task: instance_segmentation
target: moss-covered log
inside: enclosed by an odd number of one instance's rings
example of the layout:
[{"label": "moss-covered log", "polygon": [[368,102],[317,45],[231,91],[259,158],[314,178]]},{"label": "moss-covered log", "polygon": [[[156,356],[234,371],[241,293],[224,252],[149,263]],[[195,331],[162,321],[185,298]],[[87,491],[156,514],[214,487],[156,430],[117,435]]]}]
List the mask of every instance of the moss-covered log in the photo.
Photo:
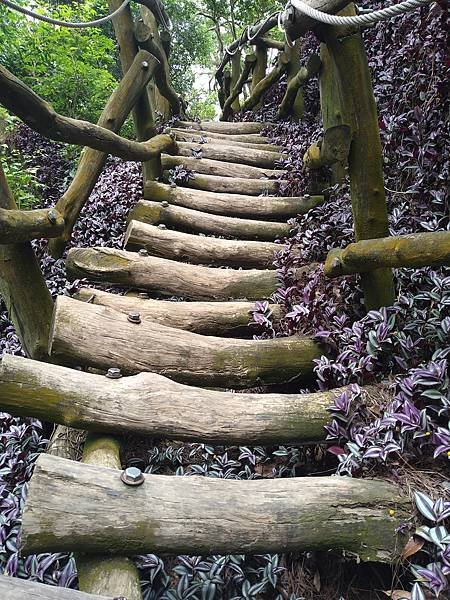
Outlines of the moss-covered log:
[{"label": "moss-covered log", "polygon": [[411,506],[409,499],[401,494],[397,485],[384,481],[343,477],[303,477],[241,481],[206,477],[176,477],[164,475],[145,475],[143,486],[131,487],[122,484],[119,470],[96,467],[41,454],[36,464],[25,507],[22,528],[22,553],[63,552],[79,549],[114,554],[126,551],[130,555],[150,553],[207,555],[216,554],[252,554],[339,549],[358,554],[362,560],[392,561],[400,544],[397,529],[410,514]]},{"label": "moss-covered log", "polygon": [[257,43],[254,50],[255,54],[256,61],[254,65],[252,73],[251,90],[253,90],[256,86],[266,75],[268,59],[267,44],[261,43]]},{"label": "moss-covered log", "polygon": [[213,133],[237,135],[259,134],[269,123],[255,122],[227,122],[205,121],[198,122],[190,121],[177,121],[174,125],[179,128],[191,129]]},{"label": "moss-covered log", "polygon": [[252,90],[251,94],[242,105],[242,111],[250,110],[256,107],[268,91],[282,76],[286,72],[288,65],[288,57],[283,52],[278,60],[277,64]]},{"label": "moss-covered log", "polygon": [[102,600],[117,600],[113,597],[100,596],[90,594],[67,588],[34,582],[34,581],[19,579],[15,577],[0,575],[0,597],[6,600]]},{"label": "moss-covered log", "polygon": [[[283,25],[290,39],[295,40],[305,34],[308,30],[315,29],[321,26],[321,23],[312,19],[299,10],[292,7],[293,15],[289,18],[283,20]],[[308,0],[307,2],[309,6],[323,12],[330,14],[336,14],[348,4],[348,0]]]},{"label": "moss-covered log", "polygon": [[221,120],[226,122],[233,112],[238,111],[240,107],[238,98],[242,91],[245,84],[256,61],[256,57],[254,54],[250,54],[245,57],[244,66],[241,73],[234,86],[232,87],[230,95],[226,100],[223,107]]},{"label": "moss-covered log", "polygon": [[[324,428],[330,421],[328,408],[336,395],[344,392],[346,388],[306,394],[260,393],[238,393],[206,389],[178,383],[155,373],[144,373],[115,380],[65,367],[49,365],[15,356],[5,355],[0,366],[0,407],[11,414],[24,417],[34,417],[49,422],[56,422],[89,431],[119,434],[129,434],[215,444],[237,444],[241,445],[297,443],[324,440],[326,433]],[[370,391],[376,394],[376,387]]]},{"label": "moss-covered log", "polygon": [[[175,134],[177,141],[186,142],[204,145],[209,144],[231,147],[256,149],[257,150],[263,150],[267,152],[281,153],[282,149],[281,147],[263,142],[255,142],[235,141],[233,136],[210,137],[212,135],[208,133],[203,134],[200,132],[169,128],[166,130]],[[250,135],[249,138],[254,139]]]},{"label": "moss-covered log", "polygon": [[262,147],[256,148],[251,148],[240,146],[209,143],[204,144],[185,142],[177,142],[178,154],[185,157],[190,157],[199,155],[203,158],[218,161],[236,163],[253,166],[272,169],[276,167],[276,163],[288,156],[277,152],[267,151]]},{"label": "moss-covered log", "polygon": [[[66,117],[55,112],[51,106],[5,68],[0,65],[0,102],[32,128],[48,138],[54,140],[88,147],[93,149],[129,160],[147,161],[157,156],[161,152],[174,147],[172,140],[166,136],[159,136],[147,142],[138,142],[127,139],[113,132],[110,128],[85,121]],[[152,73],[156,66],[156,61],[152,58],[151,62],[147,61],[142,61],[141,67],[148,70]]]},{"label": "moss-covered log", "polygon": [[[324,27],[323,35],[331,57],[335,64],[345,110],[345,117],[352,128],[352,140],[348,159],[354,227],[356,240],[382,238],[389,235],[387,207],[385,197],[382,154],[377,111],[372,85],[371,76],[361,34],[345,31],[342,38],[338,27]],[[366,309],[374,309],[394,303],[395,293],[391,269],[382,268],[366,273],[361,277]],[[345,14],[355,14],[354,4],[346,9]]]},{"label": "moss-covered log", "polygon": [[244,164],[233,163],[210,159],[179,156],[170,156],[164,153],[161,157],[162,166],[164,170],[172,169],[177,166],[182,166],[197,173],[222,177],[239,178],[259,179],[263,178],[278,177],[286,172],[282,170],[265,169]]},{"label": "moss-covered log", "polygon": [[324,271],[329,278],[347,274],[368,272],[374,269],[386,267],[398,268],[402,267],[445,266],[450,266],[450,231],[439,231],[438,232],[420,233],[369,240],[364,240],[350,244],[345,249],[336,249],[330,251],[325,262]]},{"label": "moss-covered log", "polygon": [[[124,556],[104,556],[97,554],[85,554],[86,548],[79,548],[75,557],[78,575],[79,587],[85,591],[95,594],[113,595],[115,598],[122,597],[128,600],[142,600],[142,596],[139,572],[131,560]],[[82,461],[87,464],[121,470],[120,451],[120,444],[115,438],[108,436],[101,436],[91,432],[87,437],[84,448]]]},{"label": "moss-covered log", "polygon": [[303,160],[305,168],[314,169],[318,169],[325,166],[331,166],[338,162],[343,164],[347,163],[352,137],[351,126],[344,124],[329,127],[325,132],[323,138],[319,144],[315,143],[309,147],[304,156]]},{"label": "moss-covered log", "polygon": [[275,268],[273,263],[276,251],[280,251],[283,247],[278,244],[267,242],[233,240],[194,235],[157,227],[140,221],[131,220],[125,233],[124,247],[128,250],[146,249],[150,255],[195,264],[200,264],[214,266],[229,266],[247,268]]},{"label": "moss-covered log", "polygon": [[[5,304],[10,319],[13,323],[24,352],[30,357],[42,360],[48,360],[48,340],[53,304],[50,293],[47,287],[30,241],[11,244],[0,244],[0,294]],[[13,198],[4,173],[0,163],[0,207],[2,211],[17,210],[17,206]]]},{"label": "moss-covered log", "polygon": [[[137,253],[105,248],[74,248],[69,251],[66,263],[68,274],[73,278],[87,278],[91,280],[111,283],[127,287],[132,287],[160,294],[173,295],[194,299],[209,299],[216,300],[241,299],[257,300],[269,298],[278,286],[277,274],[272,270],[241,270],[213,268],[195,265],[190,265],[156,257],[142,257]],[[299,276],[317,265],[312,264],[298,269]]]},{"label": "moss-covered log", "polygon": [[[107,157],[105,153],[89,148],[84,148],[74,178],[66,191],[57,203],[55,207],[63,216],[65,223],[64,235],[49,242],[50,253],[55,257],[61,256],[67,242],[71,236],[73,228],[80,212],[89,197],[104,166]],[[130,111],[142,93],[150,78],[151,69],[143,67],[142,63],[153,64],[155,60],[148,52],[142,50],[137,54],[133,63],[108,101],[99,119],[98,125],[116,132],[120,130]]]},{"label": "moss-covered log", "polygon": [[58,236],[64,231],[64,220],[60,214],[53,209],[19,210],[0,208],[0,244],[10,244],[23,242],[39,238],[49,238]]},{"label": "moss-covered log", "polygon": [[106,370],[110,367],[119,367],[123,373],[132,374],[147,371],[159,373],[182,383],[205,386],[226,387],[249,387],[263,383],[280,383],[312,374],[314,360],[323,353],[313,340],[297,336],[266,340],[251,340],[203,336],[180,329],[168,327],[145,320],[138,324],[131,322],[125,314],[106,307],[78,301],[61,295],[56,301],[50,343],[50,354],[59,362],[71,365],[84,365]]},{"label": "moss-covered log", "polygon": [[286,197],[263,196],[259,197],[247,195],[220,193],[196,190],[149,181],[144,184],[144,199],[160,202],[165,201],[171,204],[219,215],[264,220],[286,220],[299,214],[304,214],[315,207],[324,203],[324,196]]},{"label": "moss-covered log", "polygon": [[[147,320],[170,327],[182,329],[204,335],[213,335],[221,337],[231,336],[238,337],[252,337],[259,329],[258,325],[252,321],[251,311],[255,309],[254,302],[187,302],[182,301],[176,302],[150,299],[150,298],[143,299],[135,295],[128,294],[123,296],[91,288],[82,288],[73,296],[79,300],[108,307],[121,312],[127,315],[134,312],[139,313],[142,320]],[[276,324],[282,315],[280,305],[270,304],[271,321]]]},{"label": "moss-covered log", "polygon": [[319,56],[313,53],[309,58],[305,66],[300,68],[296,74],[289,81],[278,111],[278,116],[281,118],[285,118],[292,113],[297,117],[301,116],[295,109],[297,95],[301,87],[303,86],[313,77],[319,72],[321,65],[321,61]]},{"label": "moss-covered log", "polygon": [[159,202],[153,202],[141,199],[135,206],[129,214],[129,220],[135,220],[150,224],[162,224],[172,226],[183,230],[236,238],[247,240],[273,241],[278,238],[288,236],[291,229],[289,223],[262,221],[215,215],[174,205],[167,206]]},{"label": "moss-covered log", "polygon": [[[264,179],[253,179],[238,177],[225,177],[195,173],[194,177],[179,183],[180,186],[201,190],[220,193],[241,194],[255,196],[271,194],[276,194],[279,190],[279,182],[274,180]],[[164,171],[163,176],[163,180],[167,183],[171,181],[171,175],[169,171]]]}]

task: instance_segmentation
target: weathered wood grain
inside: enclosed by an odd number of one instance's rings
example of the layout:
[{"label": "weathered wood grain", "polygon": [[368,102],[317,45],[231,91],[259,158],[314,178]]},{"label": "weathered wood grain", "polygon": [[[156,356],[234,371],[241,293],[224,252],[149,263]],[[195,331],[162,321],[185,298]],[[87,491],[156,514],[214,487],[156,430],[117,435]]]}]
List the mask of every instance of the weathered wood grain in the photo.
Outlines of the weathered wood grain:
[{"label": "weathered wood grain", "polygon": [[[233,177],[225,177],[195,173],[193,178],[178,184],[180,186],[220,193],[242,194],[256,196],[263,194],[276,194],[279,190],[279,182],[274,180],[264,179],[253,179]],[[163,174],[163,178],[166,183],[171,181],[171,177],[170,172],[166,170]]]},{"label": "weathered wood grain", "polygon": [[270,152],[279,153],[283,149],[279,146],[267,143],[263,138],[256,139],[252,136],[248,136],[252,141],[243,141],[235,140],[235,137],[241,138],[241,136],[234,136],[214,134],[221,137],[212,137],[213,134],[204,132],[191,131],[173,128],[168,128],[168,132],[174,133],[177,141],[195,143],[204,145],[209,144],[242,148],[249,148],[259,150],[263,150],[266,152]]},{"label": "weathered wood grain", "polygon": [[[208,140],[215,140],[214,144],[219,142],[216,140],[221,140],[228,144],[241,143],[262,145],[260,144],[268,145],[268,138],[259,134],[240,134],[233,135],[214,132],[205,132],[197,129],[176,127],[172,127],[169,129],[177,135],[190,136],[194,136]],[[193,138],[189,136],[189,139],[184,141],[189,141]]]},{"label": "weathered wood grain", "polygon": [[214,215],[204,212],[174,205],[167,205],[160,202],[153,202],[146,200],[140,200],[128,214],[128,220],[141,221],[148,224],[163,224],[190,232],[197,232],[248,240],[256,240],[272,242],[276,239],[289,236],[292,227],[286,222],[259,221],[252,219],[245,219],[233,217]]},{"label": "weathered wood grain", "polygon": [[254,122],[237,122],[203,121],[199,122],[189,121],[178,121],[174,125],[179,128],[186,128],[215,133],[236,135],[234,134],[252,134],[259,133],[270,124],[268,123]]},{"label": "weathered wood grain", "polygon": [[144,373],[115,380],[106,377],[10,355],[5,355],[0,366],[0,407],[11,414],[32,417],[90,431],[118,434],[130,434],[214,444],[273,444],[296,443],[325,440],[325,427],[330,421],[330,414],[327,410],[336,395],[344,392],[345,388],[307,394],[253,393],[233,393],[183,385],[155,373]]},{"label": "weathered wood grain", "polygon": [[116,600],[110,596],[99,596],[57,586],[52,586],[28,580],[18,579],[18,578],[0,575],[0,597],[4,600]]},{"label": "weathered wood grain", "polygon": [[384,481],[341,477],[305,477],[241,481],[204,477],[180,477],[160,475],[146,475],[142,486],[131,488],[121,483],[119,470],[96,467],[41,454],[36,465],[23,515],[22,548],[23,553],[62,552],[82,548],[94,553],[127,553],[131,555],[148,553],[209,555],[214,554],[250,554],[340,549],[357,553],[362,560],[388,561],[393,559],[399,539],[395,529],[410,515],[411,507],[409,499],[401,495],[397,486]]},{"label": "weathered wood grain", "polygon": [[233,240],[202,236],[165,229],[136,220],[131,220],[126,231],[124,241],[124,249],[132,250],[146,249],[150,255],[193,264],[200,264],[214,266],[227,266],[247,268],[274,268],[275,252],[283,250],[283,245],[267,242]]},{"label": "weathered wood grain", "polygon": [[199,335],[184,330],[167,327],[147,320],[137,324],[129,322],[126,315],[106,307],[84,303],[61,295],[56,301],[49,347],[51,355],[59,362],[71,365],[84,365],[106,370],[111,367],[119,367],[124,373],[133,374],[145,371],[160,373],[182,383],[221,387],[249,387],[258,383],[268,383],[283,382],[312,373],[313,360],[320,357],[322,352],[317,344],[308,338],[296,336],[265,340],[250,340]]},{"label": "weathered wood grain", "polygon": [[276,152],[259,149],[229,145],[209,143],[202,144],[189,142],[177,142],[177,153],[181,156],[188,157],[192,157],[194,153],[201,153],[202,158],[218,161],[236,163],[246,165],[272,169],[276,168],[276,162],[283,160],[286,156]]},{"label": "weathered wood grain", "polygon": [[64,229],[64,219],[58,212],[53,209],[19,210],[12,210],[0,208],[0,244],[10,244],[23,242],[38,238],[48,238],[55,237],[61,234]]},{"label": "weathered wood grain", "polygon": [[197,173],[225,177],[234,177],[256,179],[276,177],[281,175],[286,172],[278,168],[277,170],[266,168],[268,169],[253,166],[204,158],[199,158],[180,156],[172,156],[165,154],[161,154],[161,161],[162,167],[165,171],[181,165],[188,169]]},{"label": "weathered wood grain", "polygon": [[[239,301],[231,302],[192,302],[155,300],[148,298],[142,299],[135,295],[122,296],[91,288],[82,288],[73,296],[79,300],[108,307],[128,315],[132,312],[139,312],[141,319],[159,323],[166,326],[178,328],[205,335],[244,337],[252,337],[259,329],[258,325],[252,321],[251,311],[255,309],[255,303]],[[281,307],[276,304],[269,304],[272,323],[277,323],[281,316]]]}]

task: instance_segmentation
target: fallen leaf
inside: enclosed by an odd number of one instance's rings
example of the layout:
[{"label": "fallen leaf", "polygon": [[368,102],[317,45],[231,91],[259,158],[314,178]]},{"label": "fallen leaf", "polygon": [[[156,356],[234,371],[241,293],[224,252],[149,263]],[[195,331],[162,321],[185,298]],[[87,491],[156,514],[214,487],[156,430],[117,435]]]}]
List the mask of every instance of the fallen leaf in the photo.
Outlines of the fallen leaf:
[{"label": "fallen leaf", "polygon": [[425,540],[417,537],[411,537],[406,544],[403,550],[402,554],[402,558],[406,559],[418,552],[423,547]]},{"label": "fallen leaf", "polygon": [[384,590],[383,593],[384,593],[393,600],[411,600],[411,593],[407,591],[403,590]]}]

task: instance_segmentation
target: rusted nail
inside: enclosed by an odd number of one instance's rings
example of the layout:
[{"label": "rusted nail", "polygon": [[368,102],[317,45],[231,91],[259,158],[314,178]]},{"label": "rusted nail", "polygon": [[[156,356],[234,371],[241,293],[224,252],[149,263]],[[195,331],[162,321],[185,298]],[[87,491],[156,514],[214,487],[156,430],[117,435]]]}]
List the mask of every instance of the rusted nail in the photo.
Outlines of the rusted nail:
[{"label": "rusted nail", "polygon": [[137,486],[141,485],[144,481],[144,476],[142,472],[139,468],[135,467],[128,467],[122,472],[121,477],[122,482],[129,486]]},{"label": "rusted nail", "polygon": [[106,377],[112,379],[118,379],[122,377],[121,370],[118,368],[109,368],[106,374]]},{"label": "rusted nail", "polygon": [[136,312],[132,312],[130,313],[129,313],[127,318],[129,322],[136,324],[140,324],[141,322],[140,313]]},{"label": "rusted nail", "polygon": [[57,222],[59,214],[57,210],[53,208],[52,208],[47,211],[47,216],[49,221],[53,224],[54,224]]}]

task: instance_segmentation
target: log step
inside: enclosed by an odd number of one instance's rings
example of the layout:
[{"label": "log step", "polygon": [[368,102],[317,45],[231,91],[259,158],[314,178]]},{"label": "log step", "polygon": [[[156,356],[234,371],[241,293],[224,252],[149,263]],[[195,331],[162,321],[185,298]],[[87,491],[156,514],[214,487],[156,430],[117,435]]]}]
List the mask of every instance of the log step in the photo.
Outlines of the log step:
[{"label": "log step", "polygon": [[[254,196],[258,196],[262,194],[276,194],[279,190],[279,182],[274,180],[264,179],[251,179],[239,177],[224,177],[195,173],[193,179],[189,179],[184,182],[180,182],[177,184],[186,187],[213,192],[237,194],[244,194]],[[171,183],[171,174],[167,169],[163,173],[163,178],[166,183]]]},{"label": "log step", "polygon": [[222,140],[229,143],[240,142],[238,143],[268,144],[268,138],[257,133],[247,134],[228,134],[198,130],[190,128],[172,127],[168,131],[185,136],[195,136],[202,137],[207,139]]},{"label": "log step", "polygon": [[128,221],[135,220],[154,225],[161,224],[191,232],[202,233],[248,240],[271,241],[288,236],[292,227],[287,222],[256,221],[257,220],[215,215],[192,209],[164,203],[140,200],[129,213]]},{"label": "log step", "polygon": [[209,121],[194,122],[192,121],[176,121],[175,126],[187,129],[191,129],[226,134],[256,134],[261,132],[266,127],[270,125],[270,123],[253,122],[231,122]]},{"label": "log step", "polygon": [[4,355],[0,368],[0,409],[16,416],[31,417],[89,431],[117,434],[143,435],[152,437],[214,444],[241,445],[297,443],[324,440],[326,433],[324,427],[330,422],[328,409],[336,395],[344,392],[346,388],[308,394],[250,393],[238,393],[206,389],[180,384],[158,374],[147,372],[114,380],[107,377],[10,355]]},{"label": "log step", "polygon": [[53,586],[32,581],[20,579],[13,577],[0,575],[0,597],[4,600],[117,600],[117,597],[95,595],[57,586]]},{"label": "log step", "polygon": [[170,170],[177,166],[181,166],[196,173],[232,178],[236,177],[240,178],[257,179],[274,177],[276,178],[286,172],[282,170],[265,169],[257,167],[203,158],[198,158],[178,156],[173,156],[166,154],[161,154],[161,162],[163,170]]},{"label": "log step", "polygon": [[177,154],[184,157],[192,157],[196,158],[199,154],[204,159],[211,159],[216,161],[220,161],[271,169],[278,167],[277,162],[282,161],[287,156],[276,152],[269,152],[262,149],[255,149],[247,147],[240,147],[228,145],[223,145],[209,143],[203,144],[188,142],[177,142]]},{"label": "log step", "polygon": [[154,201],[165,201],[171,204],[209,213],[234,217],[268,220],[285,220],[307,212],[311,209],[322,204],[325,196],[283,197],[271,197],[267,196],[257,197],[245,195],[208,192],[160,183],[153,181],[146,181],[144,188],[144,199]]},{"label": "log step", "polygon": [[[204,335],[244,337],[252,337],[258,330],[258,326],[252,322],[251,312],[256,308],[254,302],[174,302],[147,298],[143,299],[133,295],[122,296],[91,288],[82,288],[73,296],[78,300],[111,308],[127,315],[134,312],[138,312],[142,320],[152,321],[169,327],[182,329]],[[272,322],[276,323],[281,318],[281,307],[272,303],[269,307]]]},{"label": "log step", "polygon": [[[243,270],[225,269],[186,264],[156,257],[142,257],[137,253],[99,247],[97,248],[73,248],[69,251],[66,261],[67,274],[73,279],[85,278],[95,281],[148,291],[156,294],[173,295],[198,300],[208,299],[215,300],[243,299],[260,300],[269,298],[279,286],[275,270]],[[315,268],[318,264],[312,263],[303,267],[298,268],[296,272],[298,276]]]},{"label": "log step", "polygon": [[186,142],[191,142],[199,144],[203,144],[230,145],[234,147],[245,148],[251,148],[261,150],[268,152],[282,152],[282,147],[267,143],[266,139],[256,135],[240,136],[213,134],[204,132],[194,131],[172,128],[167,131],[175,135],[177,141]]},{"label": "log step", "polygon": [[188,263],[215,266],[228,266],[248,268],[274,269],[274,253],[283,249],[282,245],[269,242],[247,241],[239,241],[194,235],[171,230],[165,229],[136,220],[132,220],[129,224],[125,235],[124,244],[125,249],[130,250],[146,249],[150,255]]},{"label": "log step", "polygon": [[22,523],[22,554],[78,551],[102,555],[126,554],[130,555],[154,553],[171,555],[252,554],[340,549],[358,554],[362,560],[388,561],[394,558],[395,549],[402,546],[397,529],[411,512],[410,500],[401,495],[397,486],[385,481],[336,477],[306,477],[253,480],[231,480],[206,477],[179,477],[163,475],[145,475],[142,485],[130,488],[121,481],[119,470],[85,464],[41,453],[37,461],[30,485]]},{"label": "log step", "polygon": [[105,370],[111,367],[119,367],[123,373],[132,374],[149,371],[165,375],[182,383],[229,388],[236,387],[248,387],[261,383],[281,383],[312,373],[314,359],[319,358],[322,353],[318,345],[310,339],[298,336],[265,340],[251,340],[205,336],[178,329],[168,327],[146,320],[139,323],[131,322],[127,315],[107,307],[83,302],[61,295],[55,303],[48,351],[55,360],[64,364],[89,366]]}]

